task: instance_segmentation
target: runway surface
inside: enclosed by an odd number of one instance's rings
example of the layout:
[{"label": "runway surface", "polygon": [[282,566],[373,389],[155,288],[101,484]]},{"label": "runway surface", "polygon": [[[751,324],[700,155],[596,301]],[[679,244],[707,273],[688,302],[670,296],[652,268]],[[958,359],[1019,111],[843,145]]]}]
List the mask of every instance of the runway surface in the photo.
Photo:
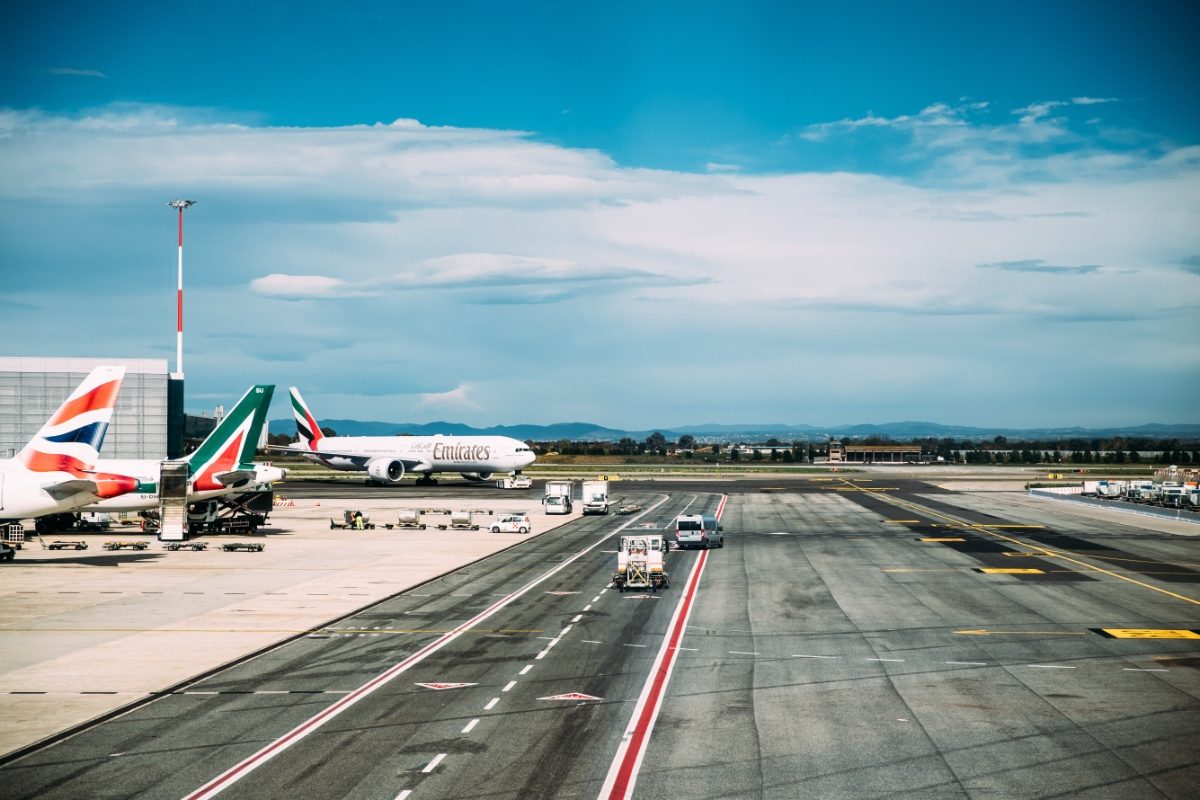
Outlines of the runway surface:
[{"label": "runway surface", "polygon": [[[1194,797],[1200,774],[1195,743],[1200,732],[1200,566],[1194,539],[1064,518],[995,500],[939,491],[919,482],[878,477],[765,483],[624,484],[616,492],[648,509],[639,517],[587,517],[393,599],[0,768],[5,798],[491,798],[576,797],[797,798]],[[670,552],[671,589],[653,593],[608,590],[618,531],[661,530],[679,513],[718,510],[725,492],[723,550]]]}]

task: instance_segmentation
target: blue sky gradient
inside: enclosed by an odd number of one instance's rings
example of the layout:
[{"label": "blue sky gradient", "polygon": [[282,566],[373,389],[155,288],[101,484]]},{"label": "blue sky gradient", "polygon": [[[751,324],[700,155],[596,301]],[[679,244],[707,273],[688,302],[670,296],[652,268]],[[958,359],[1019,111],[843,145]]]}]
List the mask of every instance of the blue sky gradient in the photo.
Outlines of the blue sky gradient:
[{"label": "blue sky gradient", "polygon": [[[345,12],[323,3],[67,4],[10,10],[0,40],[0,246],[7,326],[28,334],[6,338],[6,355],[165,356],[173,352],[174,231],[166,200],[183,195],[201,201],[188,215],[188,406],[231,402],[250,382],[298,383],[320,416],[496,424],[580,419],[627,429],[712,422],[852,423],[924,418],[948,423],[1013,426],[1193,422],[1200,389],[1200,104],[1198,98],[1200,6],[1193,3],[846,3],[362,3]],[[95,321],[88,337],[58,323],[63,311]],[[699,374],[712,391],[678,395]]]}]

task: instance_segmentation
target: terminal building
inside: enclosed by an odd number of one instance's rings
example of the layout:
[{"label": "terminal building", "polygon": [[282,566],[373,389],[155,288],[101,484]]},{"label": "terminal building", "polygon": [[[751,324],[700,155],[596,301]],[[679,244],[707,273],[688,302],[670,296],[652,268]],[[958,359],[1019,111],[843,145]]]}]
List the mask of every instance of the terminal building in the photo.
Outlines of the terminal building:
[{"label": "terminal building", "polygon": [[111,423],[102,448],[102,457],[158,459],[181,456],[183,443],[183,381],[172,379],[165,359],[0,357],[0,458],[11,458],[24,447],[67,397],[94,367],[104,365],[124,365],[126,372]]},{"label": "terminal building", "polygon": [[829,445],[828,462],[833,463],[897,464],[921,462],[922,457],[922,449],[920,445],[887,443],[889,444],[870,445],[845,444],[839,441],[831,441]]}]

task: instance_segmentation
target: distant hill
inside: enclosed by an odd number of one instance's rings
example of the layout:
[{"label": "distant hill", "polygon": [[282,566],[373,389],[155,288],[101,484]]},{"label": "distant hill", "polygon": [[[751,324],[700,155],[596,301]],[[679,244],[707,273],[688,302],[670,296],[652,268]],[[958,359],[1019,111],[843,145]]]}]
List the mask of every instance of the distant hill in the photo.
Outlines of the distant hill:
[{"label": "distant hill", "polygon": [[[1070,427],[1046,428],[1022,428],[954,426],[922,421],[826,426],[771,424],[702,424],[634,431],[619,430],[584,422],[568,422],[545,425],[525,424],[480,428],[453,422],[403,423],[341,419],[319,420],[321,425],[345,436],[424,435],[502,435],[528,441],[614,441],[627,437],[640,441],[656,430],[671,440],[687,433],[701,440],[740,441],[760,441],[773,437],[784,441],[835,438],[858,439],[876,436],[902,441],[918,438],[990,439],[1000,436],[1015,440],[1130,437],[1200,439],[1200,424],[1169,424],[1155,423],[1124,427],[1098,428]],[[295,422],[290,419],[269,421],[269,433],[295,436]]]}]

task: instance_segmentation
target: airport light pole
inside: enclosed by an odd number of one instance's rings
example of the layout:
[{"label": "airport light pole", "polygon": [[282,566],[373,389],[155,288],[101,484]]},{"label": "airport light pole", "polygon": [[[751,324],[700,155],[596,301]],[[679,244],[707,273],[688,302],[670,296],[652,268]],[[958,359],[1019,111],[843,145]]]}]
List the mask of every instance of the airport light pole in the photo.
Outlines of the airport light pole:
[{"label": "airport light pole", "polygon": [[177,281],[177,330],[176,369],[179,379],[183,379],[182,352],[183,320],[183,213],[185,209],[195,204],[194,200],[175,199],[169,202],[169,206],[178,210],[178,258]]}]

